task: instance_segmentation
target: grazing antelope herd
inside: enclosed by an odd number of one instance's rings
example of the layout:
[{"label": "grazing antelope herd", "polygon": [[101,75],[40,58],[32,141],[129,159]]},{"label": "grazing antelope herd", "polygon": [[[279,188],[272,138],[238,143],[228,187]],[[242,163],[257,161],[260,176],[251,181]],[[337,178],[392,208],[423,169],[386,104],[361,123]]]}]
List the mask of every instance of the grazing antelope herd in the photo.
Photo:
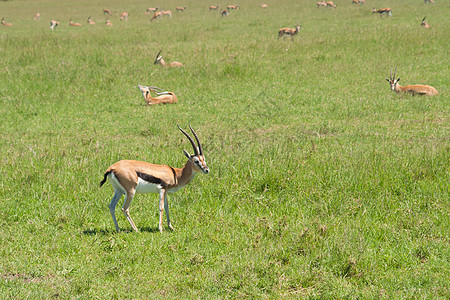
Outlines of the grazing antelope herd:
[{"label": "grazing antelope herd", "polygon": [[[175,168],[165,165],[160,165],[134,160],[122,160],[110,166],[106,171],[100,184],[101,187],[108,179],[114,190],[114,195],[110,203],[109,208],[116,230],[120,231],[115,213],[115,209],[121,197],[126,196],[122,209],[125,216],[134,231],[139,231],[130,215],[129,207],[135,195],[141,193],[154,193],[159,194],[159,231],[163,231],[163,214],[165,210],[168,227],[173,230],[170,220],[167,195],[174,193],[188,185],[197,174],[208,174],[209,170],[204,157],[202,146],[195,131],[189,126],[196,141],[196,144],[188,133],[178,126],[179,129],[192,145],[194,152],[193,156],[184,150],[184,154],[188,160],[182,168]],[[165,91],[158,87],[137,85],[147,105],[174,104],[178,103],[178,98],[173,92]],[[397,93],[432,96],[439,94],[435,87],[420,84],[403,86],[399,84],[400,78],[396,78],[397,66],[394,72],[391,67],[390,78],[386,78],[390,85],[391,90]],[[156,7],[148,7],[145,12],[150,22],[165,17],[172,17],[171,11]],[[302,25],[297,25],[293,28],[284,27],[278,30],[278,35],[277,39],[290,37],[292,42],[299,33]],[[159,65],[164,68],[176,68],[183,67],[182,63],[175,61],[166,64],[163,58],[161,49],[157,54],[153,65]],[[224,6],[220,12],[220,16],[228,16],[231,11],[241,10],[238,4]],[[371,14],[378,13],[380,17],[384,15],[392,17],[392,8],[377,9],[373,8]],[[317,7],[326,7],[337,8],[336,4],[332,1],[320,1],[316,3]],[[119,13],[113,13],[105,7],[102,11],[105,17],[118,19]],[[421,20],[421,26],[427,29],[431,27],[426,21],[426,16]],[[50,27],[52,31],[59,25],[59,21],[51,20]],[[352,0],[352,5],[365,5],[365,0]],[[69,27],[81,27],[82,23],[75,23],[69,18]],[[119,20],[128,21],[128,12],[122,12]],[[5,21],[5,16],[0,20],[3,26],[9,27],[14,24]],[[186,6],[175,7],[176,12],[186,12]],[[209,6],[209,11],[219,11],[220,5]],[[86,22],[90,25],[96,24],[89,15]],[[40,13],[36,13],[33,18],[35,22],[40,20]],[[113,26],[109,19],[105,19],[106,26]],[[268,5],[263,3],[259,5],[263,9],[268,9]],[[429,3],[434,4],[434,0],[424,0],[425,4]],[[370,8],[366,11],[370,16]],[[191,9],[185,13],[190,13]]]},{"label": "grazing antelope herd", "polygon": [[189,127],[195,138],[197,146],[189,134],[184,131],[178,124],[179,129],[186,137],[192,145],[194,153],[193,155],[189,154],[186,150],[182,150],[188,160],[182,168],[176,168],[165,165],[161,165],[153,164],[141,161],[129,160],[122,160],[110,166],[104,174],[104,178],[100,183],[101,187],[108,179],[114,190],[114,195],[109,205],[109,209],[117,232],[121,232],[115,214],[115,210],[116,206],[124,194],[125,200],[122,209],[122,211],[135,232],[140,232],[130,216],[129,208],[135,194],[143,194],[150,193],[159,194],[159,231],[163,232],[163,213],[165,210],[168,228],[174,230],[170,221],[167,195],[172,194],[183,188],[191,182],[197,174],[208,174],[210,171],[206,163],[203,149],[197,134],[189,124]]}]

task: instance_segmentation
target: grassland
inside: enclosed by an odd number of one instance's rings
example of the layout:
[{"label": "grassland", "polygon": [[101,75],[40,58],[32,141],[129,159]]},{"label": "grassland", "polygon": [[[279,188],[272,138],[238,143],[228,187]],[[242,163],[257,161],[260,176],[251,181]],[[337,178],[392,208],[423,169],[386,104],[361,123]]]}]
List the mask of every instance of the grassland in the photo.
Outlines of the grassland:
[{"label": "grassland", "polygon": [[[159,3],[144,1],[96,1],[0,1],[1,16],[14,26],[0,28],[0,299],[97,298],[106,299],[149,298],[449,298],[450,267],[449,140],[449,4],[439,0],[432,6],[417,0],[368,0],[365,7],[352,6],[350,0],[337,0],[337,9],[317,9],[314,1],[294,0],[268,1],[268,10],[259,9],[260,1],[240,1],[240,9],[223,18],[206,8],[216,2],[169,0]],[[137,195],[130,211],[141,233],[135,234],[121,213],[116,213],[123,232],[117,235],[107,207],[112,195],[111,186],[98,187],[106,167],[121,159],[135,159],[181,167],[186,162],[181,150],[191,148],[176,127],[176,122],[185,127],[190,122],[200,135],[211,174],[198,176],[191,185],[168,199],[175,231],[158,232],[158,203],[156,195]],[[402,85],[422,83],[436,87],[441,94],[434,97],[415,97],[393,93],[386,82],[391,66],[397,66]],[[155,85],[176,93],[180,101],[175,105],[147,107],[136,85]],[[173,18],[150,23],[144,12],[148,6],[158,6],[173,11]],[[277,40],[277,29],[301,23],[302,29],[294,42]],[[163,69],[153,65],[154,56],[162,47],[166,61],[181,61],[184,69]],[[129,22],[120,22],[117,16],[109,17],[114,26],[106,28],[101,10],[106,7],[117,13],[129,11]],[[392,7],[393,18],[381,18],[371,14],[371,8]],[[47,22],[52,18],[62,22],[52,33]],[[425,15],[433,27],[427,31],[419,25]],[[84,23],[81,28],[69,28],[68,19]],[[89,28],[85,21],[89,15],[98,24]],[[188,6],[185,13],[175,13],[175,6]],[[42,15],[38,22],[32,20],[36,11]]]}]

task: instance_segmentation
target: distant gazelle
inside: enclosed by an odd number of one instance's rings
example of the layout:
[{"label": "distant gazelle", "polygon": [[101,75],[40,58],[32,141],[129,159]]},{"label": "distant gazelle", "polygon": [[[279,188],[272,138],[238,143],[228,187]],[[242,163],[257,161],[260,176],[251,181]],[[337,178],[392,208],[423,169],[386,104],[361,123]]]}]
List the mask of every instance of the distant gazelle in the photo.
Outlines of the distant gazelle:
[{"label": "distant gazelle", "polygon": [[323,7],[321,6],[325,7],[327,6],[327,5],[326,1],[320,1],[316,3],[317,5],[317,7]]},{"label": "distant gazelle", "polygon": [[160,8],[156,7],[157,8],[150,7],[152,8],[147,8],[147,10],[145,14],[149,14],[153,12],[155,12]]},{"label": "distant gazelle", "polygon": [[108,9],[103,9],[103,14],[113,15],[112,14],[112,12]]},{"label": "distant gazelle", "polygon": [[328,1],[327,3],[326,1],[326,6],[329,7],[337,8],[336,7],[336,6],[333,1]]},{"label": "distant gazelle", "polygon": [[176,11],[184,12],[187,7],[185,6],[183,7],[176,7]]},{"label": "distant gazelle", "polygon": [[403,92],[405,93],[409,93],[413,95],[428,95],[426,96],[438,95],[438,91],[433,87],[428,85],[420,85],[422,84],[416,85],[401,86],[397,83],[400,81],[400,78],[396,79],[395,80],[397,67],[396,66],[393,77],[392,74],[392,69],[391,67],[390,79],[386,78],[386,80],[390,83],[391,89],[397,93]]},{"label": "distant gazelle", "polygon": [[80,27],[83,25],[80,23],[75,23],[70,20],[69,21],[69,25],[75,27]]},{"label": "distant gazelle", "polygon": [[35,20],[33,21],[38,21],[40,18],[40,13],[36,13],[33,19]]},{"label": "distant gazelle", "polygon": [[158,64],[162,66],[163,67],[183,67],[182,63],[178,62],[177,61],[173,62],[167,64],[164,60],[161,54],[162,50],[162,48],[158,53],[154,62],[155,65]]},{"label": "distant gazelle", "polygon": [[239,5],[228,5],[227,8],[229,10],[235,10],[239,9]]},{"label": "distant gazelle", "polygon": [[222,17],[224,16],[228,16],[229,15],[229,11],[226,9],[223,10],[222,9],[220,13]]},{"label": "distant gazelle", "polygon": [[294,40],[294,36],[298,34],[299,31],[301,26],[295,26],[295,28],[283,28],[279,29],[278,34],[278,39],[281,37],[283,37],[283,41],[284,40],[286,36],[290,36],[292,41]]},{"label": "distant gazelle", "polygon": [[164,17],[172,17],[172,15],[171,11],[167,11],[161,10],[162,13]]},{"label": "distant gazelle", "polygon": [[120,20],[122,21],[123,20],[127,21],[128,19],[128,13],[127,12],[123,12],[121,15]]},{"label": "distant gazelle", "polygon": [[152,22],[152,21],[156,19],[160,19],[162,16],[162,12],[155,12],[153,16],[150,21]]},{"label": "distant gazelle", "polygon": [[[171,92],[166,91],[162,91],[160,88],[152,86],[146,86],[138,85],[139,90],[141,91],[144,98],[147,104],[147,105],[166,104],[171,104],[179,102],[175,94]],[[156,97],[152,97],[151,92],[155,92],[158,96]]]},{"label": "distant gazelle", "polygon": [[268,8],[268,5],[266,4],[261,4],[261,6],[260,4],[261,8]]},{"label": "distant gazelle", "polygon": [[96,22],[92,21],[91,16],[89,18],[88,16],[87,23],[91,25],[95,25],[95,23]]},{"label": "distant gazelle", "polygon": [[113,26],[113,25],[108,18],[107,20],[106,18],[105,22],[106,26]]},{"label": "distant gazelle", "polygon": [[221,5],[217,5],[213,6],[209,6],[209,10],[218,10],[220,6]]},{"label": "distant gazelle", "polygon": [[5,26],[9,27],[13,25],[12,23],[5,22],[4,19],[6,18],[2,18],[1,20],[1,24],[4,26]]},{"label": "distant gazelle", "polygon": [[430,25],[425,21],[426,17],[427,16],[425,16],[422,21],[421,23],[421,27],[422,25],[423,27],[429,29],[427,28],[431,28],[431,25]]},{"label": "distant gazelle", "polygon": [[196,140],[197,146],[189,135],[177,125],[179,129],[187,138],[193,147],[194,152],[193,156],[185,150],[182,151],[188,160],[182,168],[176,168],[165,165],[161,165],[153,164],[141,161],[129,160],[122,160],[110,166],[106,171],[103,179],[100,183],[101,187],[108,179],[114,189],[114,196],[108,206],[117,232],[121,232],[115,214],[115,208],[122,196],[125,195],[125,199],[122,210],[134,231],[139,232],[130,215],[129,208],[135,194],[139,194],[152,193],[159,194],[159,231],[163,232],[163,212],[165,210],[168,228],[172,230],[174,229],[170,221],[167,194],[172,194],[189,184],[196,175],[200,173],[207,174],[210,172],[204,157],[202,146],[196,133],[190,125],[189,127]]},{"label": "distant gazelle", "polygon": [[387,14],[385,15],[390,16],[392,17],[392,9],[390,8],[385,8],[377,10],[378,9],[373,8],[372,13],[376,13],[380,14],[380,16],[381,18],[383,14]]},{"label": "distant gazelle", "polygon": [[59,22],[54,20],[51,20],[50,23],[50,29],[53,31],[59,24]]}]

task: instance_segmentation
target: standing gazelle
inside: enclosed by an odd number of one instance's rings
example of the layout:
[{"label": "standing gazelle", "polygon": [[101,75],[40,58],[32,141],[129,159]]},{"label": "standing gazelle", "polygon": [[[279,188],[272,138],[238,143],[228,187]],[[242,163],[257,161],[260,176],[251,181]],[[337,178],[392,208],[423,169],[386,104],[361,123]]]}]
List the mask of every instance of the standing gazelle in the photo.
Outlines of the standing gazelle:
[{"label": "standing gazelle", "polygon": [[177,61],[173,62],[167,64],[164,60],[161,54],[162,50],[162,48],[158,53],[154,62],[155,65],[158,64],[162,66],[163,67],[183,67],[182,63],[178,62]]},{"label": "standing gazelle", "polygon": [[392,74],[392,69],[391,67],[390,79],[386,78],[386,80],[390,83],[391,89],[397,93],[402,92],[409,93],[413,95],[428,95],[426,96],[438,95],[438,91],[433,87],[428,85],[415,85],[401,86],[397,83],[401,80],[399,79],[401,78],[395,79],[397,67],[396,66],[393,77]]},{"label": "standing gazelle", "polygon": [[125,195],[125,201],[123,205],[122,210],[133,229],[137,232],[139,231],[132,219],[130,215],[129,208],[135,194],[140,193],[154,193],[159,194],[159,231],[163,232],[163,210],[165,210],[168,226],[172,231],[173,228],[170,222],[167,194],[172,194],[189,184],[194,177],[199,173],[209,174],[209,169],[204,158],[202,146],[195,131],[189,126],[197,142],[198,146],[194,143],[192,138],[182,129],[177,125],[179,129],[189,140],[195,153],[191,155],[183,149],[183,151],[188,160],[183,168],[174,168],[167,165],[157,165],[141,161],[129,160],[122,160],[110,166],[106,171],[103,179],[100,183],[100,187],[105,183],[107,178],[109,180],[114,189],[114,195],[109,205],[109,209],[115,226],[117,231],[120,231],[115,214],[115,207],[123,195]]},{"label": "standing gazelle", "polygon": [[387,14],[385,15],[390,16],[392,17],[392,9],[390,8],[385,8],[377,10],[378,9],[373,8],[372,13],[376,13],[380,14],[380,16],[381,18],[383,14]]},{"label": "standing gazelle", "polygon": [[[162,91],[160,88],[152,86],[148,87],[146,86],[138,85],[139,90],[141,91],[144,98],[147,104],[147,105],[166,104],[171,104],[179,102],[175,94],[171,92],[166,91]],[[156,97],[152,97],[151,92],[155,92],[158,96]]]},{"label": "standing gazelle", "polygon": [[284,40],[286,36],[290,36],[292,41],[294,40],[294,36],[297,35],[299,31],[301,26],[297,26],[296,24],[295,28],[283,28],[279,29],[278,34],[278,39],[281,37],[283,37],[283,41]]},{"label": "standing gazelle", "polygon": [[162,17],[162,13],[161,11],[159,12],[155,12],[153,16],[150,21],[152,22],[154,19],[160,19]]},{"label": "standing gazelle", "polygon": [[121,20],[122,21],[123,20],[127,21],[128,19],[128,13],[126,12],[125,12],[121,13],[120,21]]},{"label": "standing gazelle", "polygon": [[53,31],[59,24],[59,22],[54,20],[51,20],[50,23],[50,29]]}]

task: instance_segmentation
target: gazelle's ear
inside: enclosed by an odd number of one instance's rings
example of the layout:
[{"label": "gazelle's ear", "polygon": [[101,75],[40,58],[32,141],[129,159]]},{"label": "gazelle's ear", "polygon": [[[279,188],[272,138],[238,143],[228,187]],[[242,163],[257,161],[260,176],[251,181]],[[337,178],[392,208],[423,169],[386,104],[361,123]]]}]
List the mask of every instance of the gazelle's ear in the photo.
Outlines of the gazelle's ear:
[{"label": "gazelle's ear", "polygon": [[390,82],[390,79],[386,78],[387,81]]},{"label": "gazelle's ear", "polygon": [[191,155],[185,150],[183,148],[183,152],[186,157],[190,160],[191,159]]},{"label": "gazelle's ear", "polygon": [[398,78],[397,81],[398,83],[400,80],[400,78]]}]

